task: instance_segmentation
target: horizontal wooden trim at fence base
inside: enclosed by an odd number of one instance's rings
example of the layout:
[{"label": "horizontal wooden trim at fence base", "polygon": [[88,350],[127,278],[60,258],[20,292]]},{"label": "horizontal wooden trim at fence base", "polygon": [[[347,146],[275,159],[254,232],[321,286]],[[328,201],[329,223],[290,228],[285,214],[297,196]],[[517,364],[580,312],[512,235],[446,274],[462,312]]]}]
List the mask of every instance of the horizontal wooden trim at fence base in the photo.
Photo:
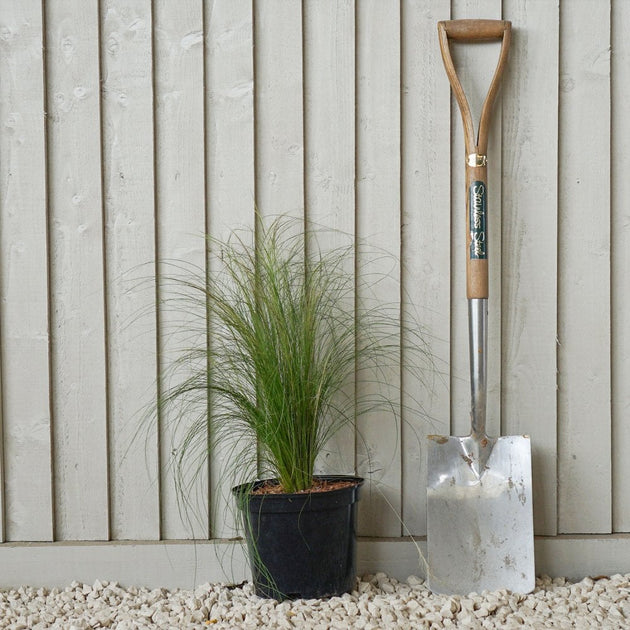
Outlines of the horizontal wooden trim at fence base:
[{"label": "horizontal wooden trim at fence base", "polygon": [[[191,589],[207,582],[237,583],[250,578],[241,541],[146,541],[15,543],[0,544],[0,589],[28,585],[38,587],[64,587],[75,581],[92,584],[96,581],[114,581],[124,586],[137,586]],[[579,535],[535,538],[537,575],[564,576],[577,581],[586,576],[610,575],[630,573],[630,534],[611,535]],[[381,571],[403,581],[410,575],[424,576],[424,565],[420,554],[426,554],[426,540],[361,538],[358,544],[357,572],[362,575]]]}]

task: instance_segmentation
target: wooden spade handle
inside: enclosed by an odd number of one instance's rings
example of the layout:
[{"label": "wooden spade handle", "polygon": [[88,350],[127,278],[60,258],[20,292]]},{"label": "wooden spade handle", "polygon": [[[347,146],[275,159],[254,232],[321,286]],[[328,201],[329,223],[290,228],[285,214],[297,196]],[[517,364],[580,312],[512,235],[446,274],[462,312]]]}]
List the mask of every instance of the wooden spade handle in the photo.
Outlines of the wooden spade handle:
[{"label": "wooden spade handle", "polygon": [[[488,298],[487,223],[487,173],[486,156],[488,141],[488,132],[490,115],[507,58],[511,34],[511,25],[510,21],[494,20],[455,20],[438,22],[438,33],[441,52],[448,78],[460,109],[464,131],[466,154],[467,228],[467,298]],[[494,39],[502,39],[498,62],[487,94],[483,105],[477,135],[468,102],[454,66],[450,50],[450,39],[465,42],[486,41]]]},{"label": "wooden spade handle", "polygon": [[480,19],[476,20],[470,19],[463,19],[461,20],[453,20],[440,22],[445,30],[448,38],[456,40],[469,41],[501,39],[506,29],[509,29],[509,22],[498,20],[494,20]]}]

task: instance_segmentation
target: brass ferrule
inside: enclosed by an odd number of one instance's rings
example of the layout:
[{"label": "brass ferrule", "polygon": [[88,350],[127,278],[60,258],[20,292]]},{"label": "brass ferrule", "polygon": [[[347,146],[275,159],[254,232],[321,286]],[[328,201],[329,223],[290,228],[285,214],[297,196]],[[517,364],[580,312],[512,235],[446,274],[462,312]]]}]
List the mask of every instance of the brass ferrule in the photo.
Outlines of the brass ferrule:
[{"label": "brass ferrule", "polygon": [[467,156],[467,165],[470,167],[485,167],[487,164],[487,155],[481,155],[476,153],[472,153]]}]

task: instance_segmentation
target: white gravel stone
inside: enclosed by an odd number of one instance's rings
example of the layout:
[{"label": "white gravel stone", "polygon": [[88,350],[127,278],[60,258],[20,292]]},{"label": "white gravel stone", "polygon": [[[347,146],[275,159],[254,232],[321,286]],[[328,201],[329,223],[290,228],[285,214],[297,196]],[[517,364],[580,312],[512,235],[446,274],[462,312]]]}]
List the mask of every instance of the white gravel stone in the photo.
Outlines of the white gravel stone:
[{"label": "white gravel stone", "polygon": [[353,628],[369,630],[393,629],[440,628],[575,628],[630,629],[630,574],[598,579],[587,578],[573,585],[564,578],[540,577],[533,593],[527,596],[515,595],[504,590],[460,597],[432,595],[420,578],[413,576],[401,583],[381,573],[358,580],[353,593],[326,600],[302,600],[277,602],[256,597],[252,584],[237,586],[205,584],[192,591],[122,587],[114,582],[96,581],[91,585],[74,582],[63,590],[24,587],[0,591],[0,628],[37,630],[47,628],[62,630],[95,630],[99,628],[115,628],[119,630],[136,630],[144,628],[175,629],[253,629],[263,628],[322,630]]}]

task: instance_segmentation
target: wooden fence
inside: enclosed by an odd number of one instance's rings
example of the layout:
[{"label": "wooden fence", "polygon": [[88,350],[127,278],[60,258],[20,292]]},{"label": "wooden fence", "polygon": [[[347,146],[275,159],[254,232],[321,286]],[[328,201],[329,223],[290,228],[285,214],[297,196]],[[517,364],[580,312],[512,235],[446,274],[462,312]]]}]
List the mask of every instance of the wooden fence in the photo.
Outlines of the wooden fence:
[{"label": "wooden fence", "polygon": [[[371,477],[361,508],[361,535],[384,537],[425,534],[424,434],[466,434],[469,418],[467,331],[464,285],[464,151],[461,124],[439,56],[436,25],[439,19],[478,17],[511,19],[515,33],[507,71],[494,112],[489,153],[491,292],[490,312],[489,429],[493,434],[529,433],[533,441],[536,532],[545,535],[630,533],[630,183],[629,124],[624,105],[630,98],[630,2],[615,0],[0,0],[0,338],[2,394],[0,492],[0,541],[76,541],[204,539],[233,535],[229,521],[222,518],[221,452],[214,454],[201,488],[201,518],[193,526],[181,517],[167,462],[170,455],[170,429],[161,426],[141,442],[132,440],[140,411],[156,397],[158,375],[169,356],[169,313],[159,301],[160,258],[206,265],[203,234],[224,235],[231,227],[252,225],[256,205],[262,213],[303,216],[400,255],[378,295],[404,312],[411,303],[428,332],[439,373],[427,391],[402,367],[390,377],[403,385],[403,398],[420,397],[428,415],[403,417],[393,424],[370,416],[343,445],[347,468]],[[496,44],[457,45],[456,59],[477,112],[496,60]],[[156,291],[129,284],[129,274],[145,264]]]}]

